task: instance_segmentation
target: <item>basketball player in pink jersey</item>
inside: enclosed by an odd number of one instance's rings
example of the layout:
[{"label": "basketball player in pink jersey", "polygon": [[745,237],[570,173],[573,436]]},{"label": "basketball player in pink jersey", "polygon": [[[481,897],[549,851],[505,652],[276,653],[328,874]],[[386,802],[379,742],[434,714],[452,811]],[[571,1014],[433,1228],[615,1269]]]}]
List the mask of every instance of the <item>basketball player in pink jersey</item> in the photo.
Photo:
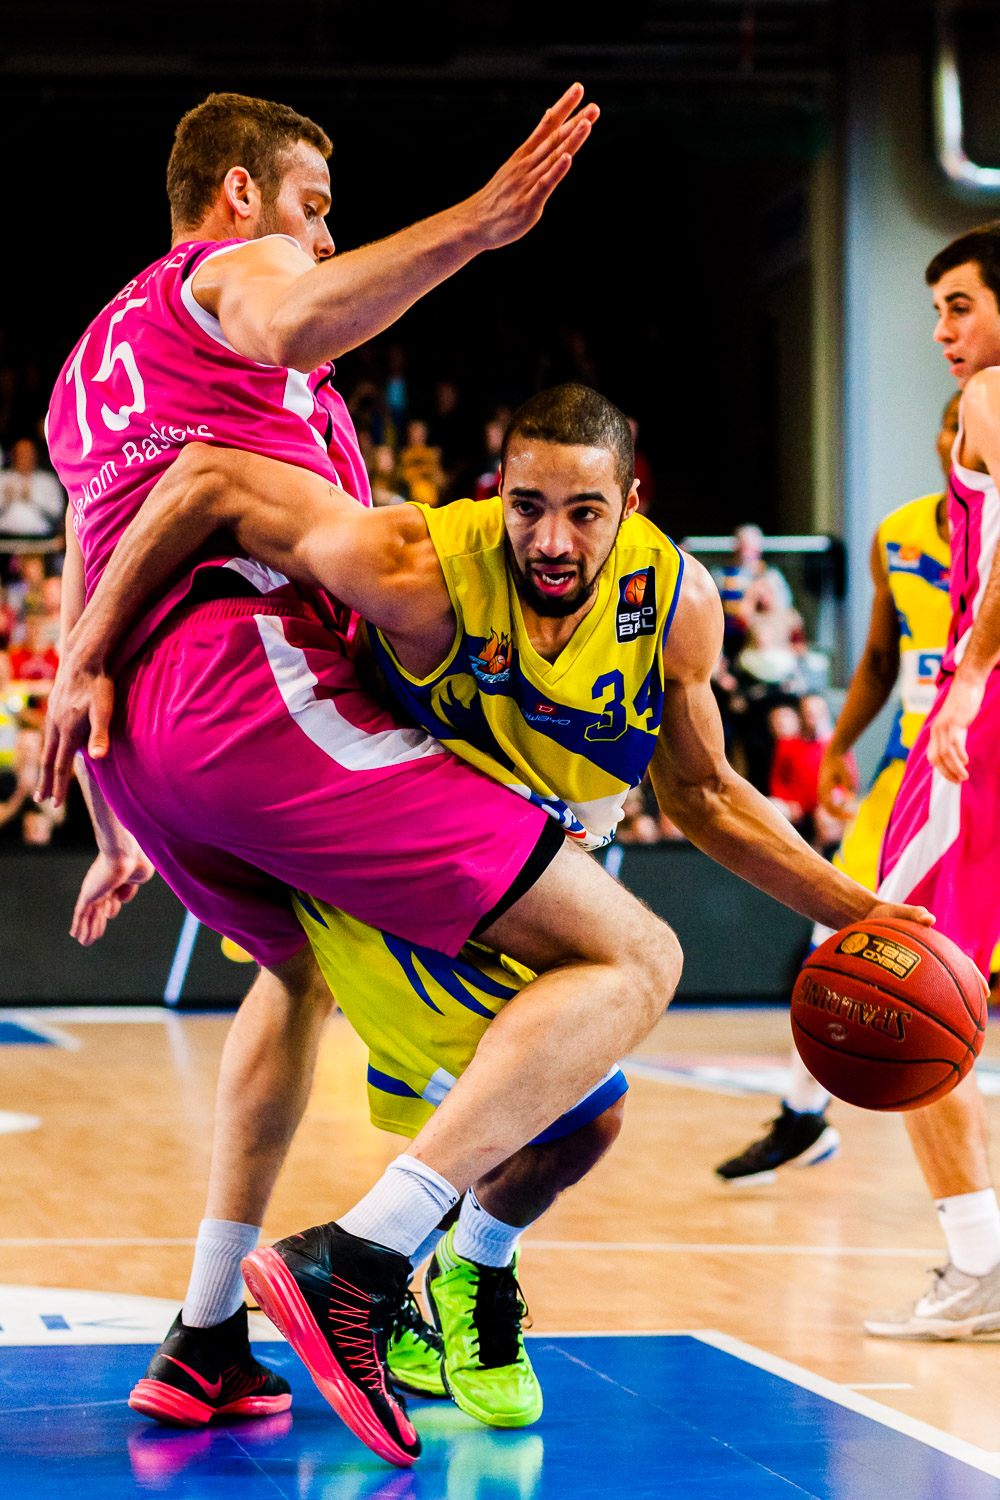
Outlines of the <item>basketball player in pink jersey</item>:
[{"label": "basketball player in pink jersey", "polygon": [[[150,872],[146,855],[193,913],[249,950],[263,967],[233,1026],[222,1065],[207,1219],[199,1236],[190,1320],[178,1320],[160,1356],[180,1394],[217,1410],[260,1413],[288,1406],[287,1386],[251,1360],[239,1283],[217,1267],[256,1245],[263,1208],[308,1094],[309,1067],[330,1002],[290,906],[287,887],[307,889],[375,926],[454,955],[473,931],[540,973],[507,1009],[440,1111],[343,1223],[319,1226],[302,1245],[324,1313],[322,1358],[330,1400],[360,1438],[393,1463],[412,1463],[420,1440],[387,1382],[384,1351],[417,1249],[464,1190],[566,1112],[654,1023],[675,988],[681,961],[674,935],[593,863],[568,847],[547,815],[454,759],[423,733],[402,727],[360,690],[349,658],[350,614],[320,590],[298,587],[224,542],[212,544],[155,599],[122,648],[114,751],[83,770],[102,850],[79,907],[99,926]],[[327,229],[329,141],[318,126],[282,106],[231,95],[213,96],[181,121],[167,174],[175,238],[171,251],[132,279],[90,324],[58,377],[48,417],[49,450],[72,501],[63,622],[69,633],[121,533],[177,450],[195,438],[284,458],[369,504],[368,485],[350,420],[331,384],[332,358],[385,328],[420,296],[482,251],[516,240],[534,224],[598,117],[575,84],[487,185],[467,201],[382,242],[337,258]]]},{"label": "basketball player in pink jersey", "polygon": [[[936,914],[938,928],[958,943],[986,975],[1000,929],[1000,548],[1000,220],[961,235],[932,260],[926,272],[938,318],[934,334],[963,393],[949,483],[952,621],[934,705],[911,752],[882,846],[879,893],[885,900],[922,902]],[[1000,1331],[1000,1213],[990,1171],[985,1110],[972,1073],[948,1097],[904,1116],[913,1146],[936,1204],[950,1259],[921,1298],[896,1311],[876,1314],[864,1323],[868,1333],[878,1336],[946,1339]]]}]

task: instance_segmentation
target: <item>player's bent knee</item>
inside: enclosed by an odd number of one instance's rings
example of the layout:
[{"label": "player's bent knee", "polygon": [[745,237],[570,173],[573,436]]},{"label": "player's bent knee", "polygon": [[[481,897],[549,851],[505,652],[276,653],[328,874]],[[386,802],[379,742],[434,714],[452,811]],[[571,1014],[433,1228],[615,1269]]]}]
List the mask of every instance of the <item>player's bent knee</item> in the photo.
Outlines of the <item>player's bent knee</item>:
[{"label": "player's bent knee", "polygon": [[671,927],[649,914],[651,919],[633,939],[621,956],[621,967],[627,971],[626,984],[628,993],[647,1030],[651,1029],[665,1012],[677,989],[683,966],[683,950]]}]

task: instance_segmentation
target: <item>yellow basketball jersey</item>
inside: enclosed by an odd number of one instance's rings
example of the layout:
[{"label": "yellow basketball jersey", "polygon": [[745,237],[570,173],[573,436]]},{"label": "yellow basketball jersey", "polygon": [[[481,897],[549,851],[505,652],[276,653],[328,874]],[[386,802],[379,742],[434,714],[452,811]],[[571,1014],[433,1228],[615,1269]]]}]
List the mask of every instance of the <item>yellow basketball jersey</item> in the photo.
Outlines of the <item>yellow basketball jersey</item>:
[{"label": "yellow basketball jersey", "polygon": [[887,755],[891,758],[905,757],[935,699],[935,686],[950,624],[951,612],[948,591],[950,556],[950,545],[938,532],[936,519],[940,493],[919,497],[889,514],[880,525],[877,536],[896,608],[900,632],[901,688],[901,711]]},{"label": "yellow basketball jersey", "polygon": [[652,755],[661,719],[663,695],[662,651],[679,596],[684,561],[674,542],[636,513],[622,524],[612,553],[600,577],[595,603],[553,664],[532,648],[507,564],[501,499],[480,502],[462,500],[440,510],[420,506],[439,557],[457,621],[454,641],[444,664],[422,680],[407,673],[380,632],[368,630],[373,651],[391,691],[407,712],[455,753],[548,811],[584,848],[598,848],[612,839],[627,791],[641,781]]}]

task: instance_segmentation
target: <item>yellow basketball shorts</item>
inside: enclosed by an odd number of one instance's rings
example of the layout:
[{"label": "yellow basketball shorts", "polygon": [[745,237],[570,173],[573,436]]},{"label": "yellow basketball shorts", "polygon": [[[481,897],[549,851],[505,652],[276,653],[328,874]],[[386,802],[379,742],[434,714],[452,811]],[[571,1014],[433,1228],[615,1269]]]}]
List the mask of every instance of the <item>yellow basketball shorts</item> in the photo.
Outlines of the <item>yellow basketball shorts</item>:
[{"label": "yellow basketball shorts", "polygon": [[873,892],[877,889],[879,856],[881,844],[902,779],[906,760],[894,758],[886,762],[877,774],[868,794],[861,803],[854,818],[847,828],[833,860],[835,866]]},{"label": "yellow basketball shorts", "polygon": [[[379,1128],[409,1137],[416,1135],[471,1061],[482,1036],[499,1011],[535,976],[530,970],[476,942],[468,942],[456,959],[392,936],[298,892],[292,904],[337,1004],[369,1050],[368,1091],[371,1122]],[[574,1106],[535,1139],[539,1143],[559,1138],[597,1118],[628,1089],[624,1074],[615,1066]]]}]

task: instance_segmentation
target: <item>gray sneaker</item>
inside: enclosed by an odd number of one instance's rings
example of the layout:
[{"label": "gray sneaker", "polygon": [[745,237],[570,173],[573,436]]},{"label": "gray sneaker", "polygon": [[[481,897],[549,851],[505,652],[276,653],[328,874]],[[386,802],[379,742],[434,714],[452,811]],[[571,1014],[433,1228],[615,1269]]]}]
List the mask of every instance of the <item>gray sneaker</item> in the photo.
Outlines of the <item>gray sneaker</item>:
[{"label": "gray sneaker", "polygon": [[900,1309],[877,1313],[863,1322],[868,1335],[880,1337],[937,1340],[952,1340],[1000,1331],[1000,1264],[984,1275],[978,1277],[963,1273],[950,1263],[933,1271],[934,1280],[930,1288],[922,1297]]}]

